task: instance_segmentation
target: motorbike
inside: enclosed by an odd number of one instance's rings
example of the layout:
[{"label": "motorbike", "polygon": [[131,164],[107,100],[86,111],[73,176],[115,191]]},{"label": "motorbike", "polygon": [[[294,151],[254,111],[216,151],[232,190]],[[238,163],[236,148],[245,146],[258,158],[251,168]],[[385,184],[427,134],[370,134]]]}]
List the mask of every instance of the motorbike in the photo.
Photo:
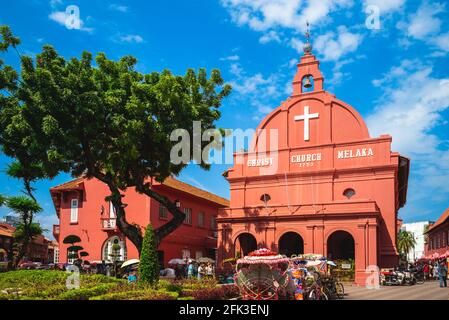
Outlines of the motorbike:
[{"label": "motorbike", "polygon": [[387,271],[382,271],[380,274],[380,284],[383,285],[403,285],[405,282],[405,274],[402,272],[394,270],[391,270]]},{"label": "motorbike", "polygon": [[415,285],[416,283],[415,273],[409,270],[402,271],[403,275],[404,273],[403,284],[410,285]]},{"label": "motorbike", "polygon": [[404,270],[394,269],[392,270],[382,271],[380,275],[380,284],[383,285],[414,285],[417,283],[417,279],[415,275],[416,272],[411,270]]}]

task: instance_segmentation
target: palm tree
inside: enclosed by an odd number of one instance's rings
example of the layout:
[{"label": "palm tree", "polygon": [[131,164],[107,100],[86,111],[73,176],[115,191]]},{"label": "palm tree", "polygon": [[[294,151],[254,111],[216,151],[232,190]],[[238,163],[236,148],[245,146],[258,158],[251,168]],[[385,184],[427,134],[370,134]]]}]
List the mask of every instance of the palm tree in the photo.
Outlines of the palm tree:
[{"label": "palm tree", "polygon": [[416,243],[413,232],[409,232],[404,230],[400,230],[398,235],[397,238],[397,246],[399,253],[405,256],[406,257],[409,251],[415,247]]}]

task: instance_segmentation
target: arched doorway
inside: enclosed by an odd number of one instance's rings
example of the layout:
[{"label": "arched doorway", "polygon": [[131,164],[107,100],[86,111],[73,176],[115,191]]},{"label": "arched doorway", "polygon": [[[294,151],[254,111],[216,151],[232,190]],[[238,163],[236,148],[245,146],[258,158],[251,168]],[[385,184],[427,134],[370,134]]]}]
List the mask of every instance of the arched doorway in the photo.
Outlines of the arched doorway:
[{"label": "arched doorway", "polygon": [[256,239],[252,234],[248,233],[243,233],[238,236],[235,241],[235,254],[236,256],[240,255],[240,257],[243,257],[247,255],[251,252],[255,250],[257,250],[257,243]]},{"label": "arched doorway", "polygon": [[328,254],[328,259],[341,260],[347,260],[355,258],[355,243],[353,238],[351,234],[345,231],[336,231],[330,235],[327,242]]},{"label": "arched doorway", "polygon": [[296,255],[303,254],[304,252],[304,243],[303,239],[298,233],[294,232],[287,232],[280,237],[278,245],[279,249],[279,253],[282,254],[286,255],[287,257],[291,257],[292,255]]},{"label": "arched doorway", "polygon": [[102,253],[102,260],[110,262],[119,261],[126,261],[127,257],[126,243],[117,236],[113,236],[106,240],[103,246]]},{"label": "arched doorway", "polygon": [[335,261],[338,267],[332,268],[331,272],[335,275],[341,280],[352,281],[354,280],[355,270],[355,242],[353,236],[349,233],[345,231],[340,230],[333,233],[328,237],[327,244],[327,255],[328,259]]}]

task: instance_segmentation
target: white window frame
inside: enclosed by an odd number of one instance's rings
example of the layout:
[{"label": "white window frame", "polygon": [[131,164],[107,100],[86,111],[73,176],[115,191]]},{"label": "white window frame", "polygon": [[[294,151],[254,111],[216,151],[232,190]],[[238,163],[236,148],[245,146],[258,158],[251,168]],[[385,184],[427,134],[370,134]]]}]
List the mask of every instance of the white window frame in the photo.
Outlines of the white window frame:
[{"label": "white window frame", "polygon": [[70,204],[71,202],[71,210],[70,219],[70,223],[78,223],[78,213],[79,203],[79,199],[75,198],[72,198]]},{"label": "white window frame", "polygon": [[201,250],[197,250],[195,253],[195,259],[198,260],[198,259],[203,257],[203,252]]},{"label": "white window frame", "polygon": [[53,263],[57,264],[58,262],[59,264],[59,248],[54,248],[54,259]]},{"label": "white window frame", "polygon": [[184,212],[185,216],[184,223],[190,225],[192,225],[192,209],[190,208],[184,208]]},{"label": "white window frame", "polygon": [[114,205],[113,205],[112,201],[108,202],[110,203],[109,216],[110,219],[114,219],[116,218],[116,214]]}]

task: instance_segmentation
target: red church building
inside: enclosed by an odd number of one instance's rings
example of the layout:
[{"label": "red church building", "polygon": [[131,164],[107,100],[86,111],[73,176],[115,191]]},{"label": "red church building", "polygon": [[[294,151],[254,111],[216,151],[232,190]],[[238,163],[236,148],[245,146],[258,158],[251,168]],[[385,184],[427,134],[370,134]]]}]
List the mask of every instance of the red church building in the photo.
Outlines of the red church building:
[{"label": "red church building", "polygon": [[[113,206],[104,199],[110,194],[108,187],[103,183],[95,179],[79,178],[50,189],[51,194],[59,221],[59,225],[54,225],[53,233],[59,244],[59,262],[64,263],[69,262],[67,251],[70,245],[63,243],[64,238],[71,234],[80,237],[81,242],[76,244],[82,247],[89,255],[83,259],[91,261],[111,261],[112,249],[114,244],[120,244],[120,250],[118,259],[122,261],[140,257],[137,249],[119,230],[117,226]],[[216,220],[218,209],[229,206],[228,200],[169,177],[161,184],[156,182],[153,186],[154,190],[176,202],[186,215],[185,223],[163,240],[159,247],[160,262],[164,267],[171,258],[197,258],[205,256],[215,259],[217,243]],[[126,211],[127,222],[145,227],[151,222],[155,229],[167,222],[171,217],[170,213],[156,201],[129,188],[124,194],[123,202],[127,204]]]},{"label": "red church building", "polygon": [[218,218],[218,262],[247,253],[260,247],[265,247],[289,256],[294,254],[309,253],[321,254],[338,261],[346,261],[345,266],[352,265],[354,281],[359,284],[365,284],[367,266],[392,267],[398,265],[398,251],[396,246],[398,211],[406,202],[409,163],[408,159],[391,150],[392,136],[370,137],[367,126],[357,110],[323,89],[324,79],[319,68],[319,62],[311,52],[311,45],[307,43],[293,79],[293,94],[263,119],[258,127],[249,151],[234,153],[234,166],[224,174],[230,185],[230,207],[221,209]]}]

